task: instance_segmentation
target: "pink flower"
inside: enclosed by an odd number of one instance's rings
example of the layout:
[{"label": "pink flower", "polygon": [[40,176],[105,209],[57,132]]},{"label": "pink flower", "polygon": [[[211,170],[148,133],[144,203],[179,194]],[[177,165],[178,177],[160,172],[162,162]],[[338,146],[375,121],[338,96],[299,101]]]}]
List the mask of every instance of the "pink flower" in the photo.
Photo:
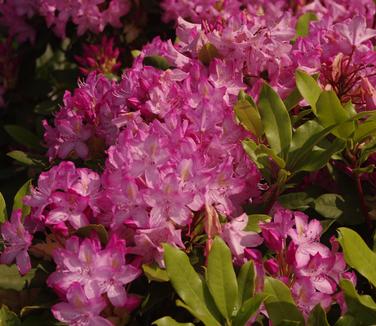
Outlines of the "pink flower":
[{"label": "pink flower", "polygon": [[55,318],[60,321],[66,323],[71,326],[89,326],[93,325],[98,326],[113,326],[113,324],[108,320],[100,316],[101,311],[107,306],[103,298],[99,295],[89,299],[86,295],[79,283],[73,283],[67,291],[67,302],[58,303],[51,308],[52,312]]},{"label": "pink flower", "polygon": [[21,274],[26,274],[31,268],[30,258],[28,254],[28,250],[31,245],[32,241],[32,236],[25,228],[22,222],[22,211],[19,209],[12,213],[11,220],[4,223],[1,227],[1,233],[4,241],[5,247],[4,251],[1,253],[0,262],[3,264],[11,264],[15,259],[19,270]]},{"label": "pink flower", "polygon": [[338,32],[345,37],[348,42],[353,46],[356,47],[368,40],[376,36],[376,30],[368,28],[366,22],[365,18],[361,16],[356,16],[344,22],[336,24],[335,27]]}]

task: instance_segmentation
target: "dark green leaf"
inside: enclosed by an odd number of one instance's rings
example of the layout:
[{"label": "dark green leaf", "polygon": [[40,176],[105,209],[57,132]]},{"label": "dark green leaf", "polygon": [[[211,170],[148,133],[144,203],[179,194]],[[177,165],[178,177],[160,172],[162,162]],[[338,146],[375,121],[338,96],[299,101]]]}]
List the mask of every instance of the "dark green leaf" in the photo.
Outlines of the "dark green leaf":
[{"label": "dark green leaf", "polygon": [[182,251],[167,244],[164,244],[164,258],[168,275],[175,290],[189,308],[194,312],[194,316],[200,320],[206,325],[220,326],[220,322],[214,317],[213,312],[210,308],[214,303],[205,284],[190,264],[188,256]]},{"label": "dark green leaf", "polygon": [[371,250],[360,236],[354,231],[350,229],[342,227],[338,229],[339,235],[338,240],[342,247],[344,254],[345,260],[349,266],[355,269],[362,275],[370,282],[376,287],[376,254]]},{"label": "dark green leaf", "polygon": [[257,136],[262,136],[263,132],[263,128],[260,115],[255,104],[245,99],[239,99],[233,108],[238,119],[245,129]]},{"label": "dark green leaf", "polygon": [[158,69],[162,70],[166,70],[170,68],[172,68],[171,67],[167,60],[163,57],[158,55],[153,55],[155,56],[146,56],[143,61],[143,64],[146,66],[151,66]]},{"label": "dark green leaf", "polygon": [[88,225],[78,229],[76,232],[78,236],[83,237],[88,237],[94,232],[97,234],[102,244],[102,245],[106,245],[108,241],[108,235],[107,231],[103,225],[99,224],[90,224]]},{"label": "dark green leaf", "polygon": [[285,194],[280,196],[278,200],[284,207],[293,210],[304,210],[308,208],[310,204],[314,201],[314,198],[313,198],[306,193],[304,192],[294,192],[296,193],[291,193]]},{"label": "dark green leaf", "polygon": [[17,125],[7,125],[3,127],[6,131],[16,142],[29,148],[40,150],[41,149],[40,140],[38,137],[31,132],[25,128]]},{"label": "dark green leaf", "polygon": [[329,324],[327,320],[325,311],[323,309],[320,304],[317,304],[313,310],[310,313],[308,320],[308,326],[329,326]]},{"label": "dark green leaf", "polygon": [[296,107],[303,98],[297,88],[295,88],[288,96],[284,101],[285,106],[288,111],[292,110],[295,106]]},{"label": "dark green leaf", "polygon": [[44,162],[42,160],[35,158],[34,158],[30,155],[24,152],[17,150],[7,153],[7,157],[8,156],[22,164],[29,166],[31,165],[36,166],[44,166]]},{"label": "dark green leaf", "polygon": [[207,273],[206,273],[209,290],[218,309],[225,318],[226,320],[230,320],[234,310],[238,295],[238,286],[235,273],[232,262],[232,256],[230,250],[225,243],[220,237],[216,237],[213,242],[212,247],[208,256]]},{"label": "dark green leaf", "polygon": [[278,156],[280,153],[282,158],[286,159],[289,150],[292,137],[292,129],[290,117],[283,102],[279,96],[269,85],[265,83],[262,88],[259,100],[259,104],[260,112],[267,140],[272,149]]},{"label": "dark green leaf", "polygon": [[360,323],[352,316],[348,314],[344,314],[346,315],[340,317],[337,321],[334,326],[360,326]]},{"label": "dark green leaf", "polygon": [[210,43],[205,43],[207,44],[204,44],[200,50],[199,49],[198,56],[199,60],[205,65],[208,66],[213,59],[216,58],[220,58],[220,55],[217,49],[214,45]]}]

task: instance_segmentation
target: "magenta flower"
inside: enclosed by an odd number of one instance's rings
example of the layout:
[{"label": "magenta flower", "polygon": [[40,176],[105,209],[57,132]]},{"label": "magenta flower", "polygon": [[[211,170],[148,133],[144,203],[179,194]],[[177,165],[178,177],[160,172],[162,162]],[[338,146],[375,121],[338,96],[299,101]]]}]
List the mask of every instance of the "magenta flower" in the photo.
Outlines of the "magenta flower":
[{"label": "magenta flower", "polygon": [[67,291],[67,302],[58,303],[53,306],[51,310],[55,318],[60,321],[66,323],[71,326],[114,326],[111,322],[103,317],[100,316],[101,311],[106,307],[106,301],[99,295],[89,299],[79,283],[73,283]]},{"label": "magenta flower", "polygon": [[27,231],[22,223],[22,212],[20,209],[13,212],[10,221],[6,221],[1,227],[1,233],[4,241],[5,249],[1,254],[0,261],[3,264],[11,264],[15,259],[19,270],[21,274],[26,274],[31,268],[30,258],[28,254],[28,250],[31,245],[32,241],[32,235]]}]

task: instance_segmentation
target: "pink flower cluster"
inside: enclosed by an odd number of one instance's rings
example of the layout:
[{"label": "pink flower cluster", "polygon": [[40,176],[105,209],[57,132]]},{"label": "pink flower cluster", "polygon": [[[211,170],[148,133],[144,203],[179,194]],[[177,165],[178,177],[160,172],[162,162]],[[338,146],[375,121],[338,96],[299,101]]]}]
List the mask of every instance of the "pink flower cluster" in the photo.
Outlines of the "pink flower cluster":
[{"label": "pink flower cluster", "polygon": [[334,300],[338,300],[343,307],[343,298],[338,286],[340,278],[347,278],[355,282],[355,274],[346,271],[346,264],[343,257],[343,253],[338,252],[339,246],[335,238],[331,239],[331,249],[319,242],[323,230],[319,221],[314,219],[309,221],[308,216],[300,212],[293,212],[281,207],[274,207],[273,222],[260,224],[265,245],[273,252],[273,257],[263,261],[258,254],[256,261],[259,278],[265,273],[283,281],[291,288],[293,296],[299,308],[306,316],[319,302],[324,309],[328,309]]},{"label": "pink flower cluster", "polygon": [[33,43],[35,40],[36,32],[28,20],[34,16],[39,15],[45,18],[47,26],[53,28],[55,33],[61,38],[65,37],[67,22],[72,21],[77,27],[77,33],[79,36],[83,34],[87,31],[98,33],[103,32],[104,28],[108,25],[118,28],[122,26],[120,19],[129,12],[131,5],[130,1],[126,0],[113,0],[109,1],[101,0],[89,1],[91,0],[81,1],[75,0],[71,1],[51,0],[5,0],[0,3],[0,24],[8,28],[10,36],[17,37],[18,42],[23,42],[27,40]]}]

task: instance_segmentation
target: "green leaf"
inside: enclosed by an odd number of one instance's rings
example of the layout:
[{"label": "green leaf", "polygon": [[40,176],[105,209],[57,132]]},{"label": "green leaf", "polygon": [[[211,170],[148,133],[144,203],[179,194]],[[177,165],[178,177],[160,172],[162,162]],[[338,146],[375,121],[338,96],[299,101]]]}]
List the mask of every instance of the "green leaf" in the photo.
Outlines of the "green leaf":
[{"label": "green leaf", "polygon": [[17,316],[14,312],[10,311],[8,307],[4,305],[3,304],[0,310],[0,325],[3,326],[20,326],[21,324],[21,322]]},{"label": "green leaf", "polygon": [[254,294],[254,289],[255,281],[256,273],[255,275],[254,265],[253,261],[248,261],[242,265],[237,278],[238,288],[238,307],[242,307],[240,306],[247,300],[251,298]]},{"label": "green leaf", "polygon": [[295,75],[297,88],[303,97],[311,107],[313,112],[315,113],[316,111],[316,104],[322,91],[317,82],[314,78],[305,72],[301,70],[296,70]]},{"label": "green leaf", "polygon": [[172,68],[171,67],[166,58],[163,57],[158,55],[154,55],[152,56],[146,56],[143,61],[143,64],[146,66],[151,66],[158,69],[162,70],[166,70],[170,68]]},{"label": "green leaf", "polygon": [[336,219],[340,217],[343,213],[343,209],[339,208],[344,205],[345,202],[342,196],[335,194],[327,193],[329,194],[324,194],[317,198],[314,202],[314,207],[316,211],[324,217],[332,219]]},{"label": "green leaf", "polygon": [[217,49],[214,45],[210,43],[205,43],[207,44],[204,44],[200,50],[199,49],[198,56],[199,60],[205,65],[208,66],[213,59],[216,58],[220,58],[220,55]]},{"label": "green leaf", "polygon": [[178,322],[172,318],[168,316],[161,318],[153,322],[152,325],[161,326],[194,326],[194,324],[190,323],[182,323]]},{"label": "green leaf", "polygon": [[6,203],[3,196],[1,192],[0,193],[0,223],[2,223],[7,220],[8,217],[7,216]]},{"label": "green leaf", "polygon": [[31,184],[31,180],[29,180],[19,189],[14,198],[13,209],[12,208],[13,211],[19,209],[23,210],[22,211],[22,215],[23,217],[29,214],[30,212],[30,207],[26,205],[24,205],[23,200],[25,196],[29,194]]},{"label": "green leaf", "polygon": [[107,231],[103,225],[99,224],[89,224],[89,225],[79,228],[76,232],[77,235],[84,238],[88,237],[94,232],[97,234],[102,245],[106,245],[108,241],[108,235]]},{"label": "green leaf", "polygon": [[244,302],[237,314],[232,323],[233,326],[244,326],[251,317],[256,313],[257,313],[261,305],[266,297],[264,294],[256,294],[254,297],[250,298]]},{"label": "green leaf", "polygon": [[296,192],[294,193],[290,193],[282,195],[278,198],[278,200],[282,205],[284,207],[293,210],[304,210],[309,208],[311,203],[315,200],[305,192]]},{"label": "green leaf", "polygon": [[370,120],[372,121],[367,121],[357,126],[355,131],[354,138],[353,138],[355,143],[357,143],[370,136],[376,134],[376,121],[374,121]]},{"label": "green leaf", "polygon": [[257,136],[263,136],[263,128],[261,118],[257,108],[255,104],[252,100],[250,101],[246,99],[239,99],[235,105],[234,108],[235,113],[238,119],[245,129]]},{"label": "green leaf", "polygon": [[303,98],[298,89],[299,88],[295,88],[287,97],[284,101],[285,106],[288,111],[292,110],[295,106],[296,107]]},{"label": "green leaf", "polygon": [[346,315],[340,317],[337,321],[334,326],[359,326],[359,321],[358,323],[357,319],[352,316],[348,314],[344,314]]},{"label": "green leaf", "polygon": [[[308,168],[313,169],[309,165],[317,166],[317,162],[313,160],[311,156],[312,152],[317,145],[329,134],[337,127],[335,125],[325,128],[322,127],[318,122],[313,120],[309,120],[298,128],[295,132],[292,138],[291,146],[288,160],[287,165],[287,169],[291,171],[299,171],[299,166]],[[310,164],[306,163],[310,162]]]},{"label": "green leaf", "polygon": [[250,231],[257,232],[257,233],[261,232],[259,225],[260,222],[269,222],[271,221],[271,217],[269,215],[261,214],[250,214],[252,215],[248,215],[248,221],[247,225],[244,230],[245,231]]},{"label": "green leaf", "polygon": [[296,306],[289,289],[284,283],[276,279],[270,277],[266,277],[264,287],[264,294],[269,297],[265,300],[265,306],[268,312],[270,319],[275,326],[282,325],[287,322],[297,322],[297,326],[298,325],[304,326],[304,317]]},{"label": "green leaf", "polygon": [[206,325],[220,326],[220,322],[214,316],[212,307],[214,303],[206,286],[190,264],[188,256],[183,252],[176,248],[175,248],[168,244],[164,244],[164,258],[168,275],[174,288],[180,297],[191,310],[194,311],[194,316],[200,320]]},{"label": "green leaf", "polygon": [[342,227],[338,229],[339,235],[338,240],[342,247],[344,254],[345,260],[349,266],[355,269],[362,275],[370,281],[376,287],[376,255],[367,245],[360,236],[354,231],[350,229]]},{"label": "green leaf", "polygon": [[149,281],[164,282],[168,282],[169,280],[169,278],[166,270],[161,269],[158,265],[153,263],[154,264],[143,264],[142,267],[146,277],[147,277]]},{"label": "green leaf", "polygon": [[321,124],[325,127],[336,125],[340,125],[331,132],[336,136],[340,138],[345,139],[349,138],[353,133],[355,129],[355,125],[353,121],[348,121],[351,117],[350,112],[346,111],[343,107],[335,92],[333,91],[323,91],[319,97],[316,104],[317,108],[316,114]]},{"label": "green leaf", "polygon": [[281,154],[282,158],[286,159],[289,150],[292,137],[292,129],[290,117],[283,102],[279,96],[266,82],[263,86],[260,94],[259,103],[260,112],[265,132],[266,137],[270,146],[277,155]]},{"label": "green leaf", "polygon": [[28,166],[44,166],[44,164],[42,160],[35,158],[34,159],[31,155],[21,151],[17,150],[9,152],[8,151],[7,155],[18,162]]},{"label": "green leaf", "polygon": [[314,309],[310,312],[310,314],[308,318],[308,326],[330,326],[327,320],[325,311],[324,310],[321,306],[320,304],[317,304]]},{"label": "green leaf", "polygon": [[207,272],[206,274],[209,290],[218,309],[225,318],[226,320],[230,320],[234,310],[238,295],[238,286],[235,273],[232,262],[232,256],[230,250],[225,243],[220,237],[215,237],[208,257]]},{"label": "green leaf", "polygon": [[303,37],[308,35],[309,33],[309,25],[311,21],[315,21],[317,20],[317,16],[312,12],[307,12],[299,17],[296,26],[296,34],[297,36],[301,36]]},{"label": "green leaf", "polygon": [[40,150],[41,149],[40,140],[37,136],[25,128],[17,125],[7,125],[3,127],[6,131],[16,142],[29,148]]},{"label": "green leaf", "polygon": [[30,270],[25,276],[21,276],[16,265],[10,265],[10,266],[2,264],[0,267],[0,289],[6,290],[10,290],[21,291],[25,286],[31,282],[35,275],[36,271],[35,269]]},{"label": "green leaf", "polygon": [[359,323],[367,325],[376,325],[376,304],[373,300],[371,296],[367,295],[359,295],[356,291],[354,285],[348,280],[344,279],[340,281],[340,286],[344,293],[346,303],[348,307],[348,314],[354,316]]}]

